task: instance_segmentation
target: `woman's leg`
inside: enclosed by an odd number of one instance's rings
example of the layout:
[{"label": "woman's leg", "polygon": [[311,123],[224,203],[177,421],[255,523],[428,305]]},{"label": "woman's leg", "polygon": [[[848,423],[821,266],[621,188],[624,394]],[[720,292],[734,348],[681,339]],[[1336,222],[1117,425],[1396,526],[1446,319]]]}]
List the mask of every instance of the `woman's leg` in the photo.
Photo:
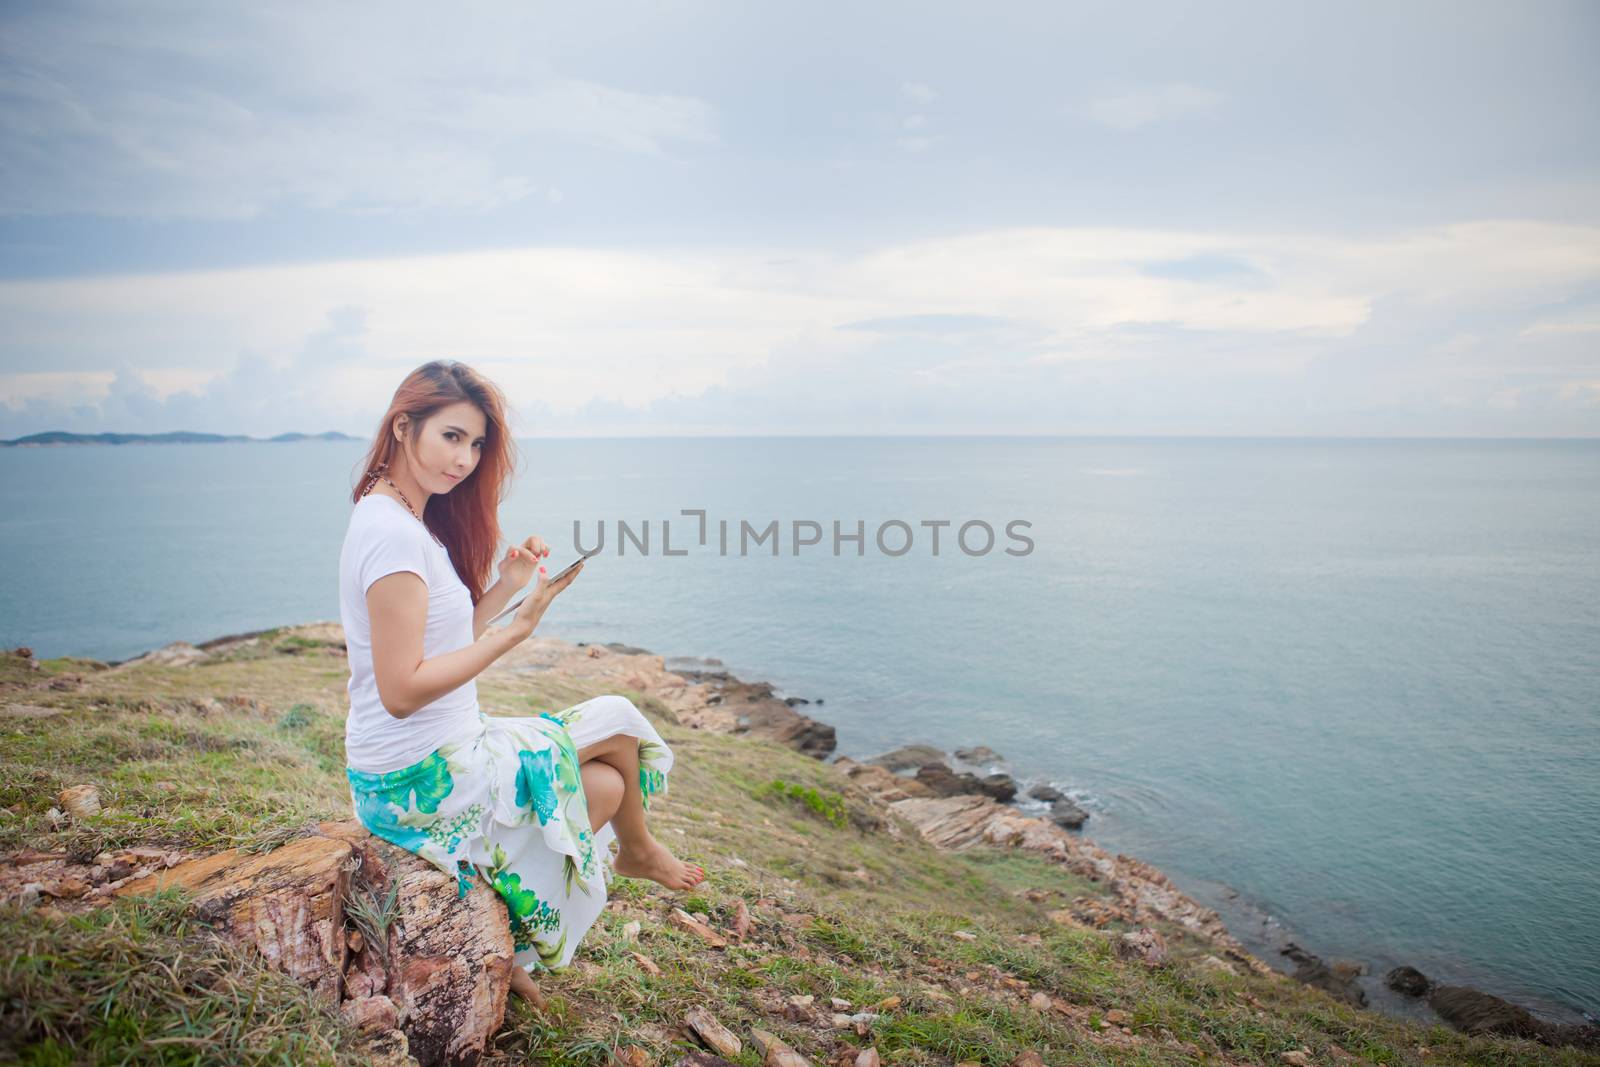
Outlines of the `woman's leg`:
[{"label": "woman's leg", "polygon": [[525,968],[519,965],[513,964],[510,981],[510,989],[512,993],[527,1001],[536,1009],[542,1012],[546,1009],[546,1002],[537,984]]},{"label": "woman's leg", "polygon": [[655,839],[648,829],[639,777],[638,737],[623,732],[577,750],[581,773],[590,761],[599,761],[609,765],[620,774],[625,792],[610,820],[617,835],[619,850],[613,866],[617,873],[627,876],[648,878],[674,889],[690,888],[704,879],[704,871],[699,865],[677,860],[667,848]]},{"label": "woman's leg", "polygon": [[592,832],[596,832],[614,817],[625,796],[624,783],[620,772],[610,764],[598,759],[580,763],[580,771]]}]

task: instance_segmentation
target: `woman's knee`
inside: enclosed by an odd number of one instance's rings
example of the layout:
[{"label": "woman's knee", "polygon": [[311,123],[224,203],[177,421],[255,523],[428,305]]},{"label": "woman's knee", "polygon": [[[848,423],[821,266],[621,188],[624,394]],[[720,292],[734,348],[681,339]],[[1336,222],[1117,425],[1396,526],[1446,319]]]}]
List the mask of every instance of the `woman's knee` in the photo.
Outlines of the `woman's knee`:
[{"label": "woman's knee", "polygon": [[635,704],[628,698],[619,694],[606,694],[593,698],[591,702],[597,711],[610,711],[628,716],[642,715]]}]

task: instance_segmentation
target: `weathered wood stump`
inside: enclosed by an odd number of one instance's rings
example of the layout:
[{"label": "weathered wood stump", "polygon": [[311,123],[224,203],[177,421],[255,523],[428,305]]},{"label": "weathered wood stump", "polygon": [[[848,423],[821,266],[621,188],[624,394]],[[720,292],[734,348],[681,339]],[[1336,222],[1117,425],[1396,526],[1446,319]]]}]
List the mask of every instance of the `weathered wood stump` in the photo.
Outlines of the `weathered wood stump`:
[{"label": "weathered wood stump", "polygon": [[[503,1023],[514,949],[504,902],[486,885],[478,884],[458,899],[456,880],[413,854],[376,838],[354,820],[319,824],[319,832],[258,855],[231,850],[181,864],[119,887],[116,895],[148,893],[176,883],[193,893],[196,915],[222,937],[258,951],[263,959],[310,989],[381,1044],[402,1046],[420,1065],[476,1064]],[[355,892],[383,898],[397,881],[398,897],[384,947],[368,943],[346,916],[346,899]]]},{"label": "weathered wood stump", "polygon": [[252,854],[231,850],[185,863],[126,883],[114,895],[147,894],[176,883],[193,894],[196,916],[237,944],[255,947],[266,961],[311,989],[332,1007],[338,1004],[342,988],[341,976],[346,959],[343,899],[349,884],[349,845],[323,836],[296,840],[267,853]]}]

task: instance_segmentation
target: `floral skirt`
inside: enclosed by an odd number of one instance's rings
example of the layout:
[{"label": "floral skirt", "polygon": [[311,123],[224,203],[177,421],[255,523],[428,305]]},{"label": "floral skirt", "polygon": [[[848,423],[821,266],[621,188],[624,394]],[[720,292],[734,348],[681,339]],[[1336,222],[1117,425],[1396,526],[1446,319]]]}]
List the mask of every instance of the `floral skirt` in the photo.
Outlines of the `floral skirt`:
[{"label": "floral skirt", "polygon": [[475,876],[483,877],[506,902],[517,964],[530,971],[564,969],[606,903],[615,834],[610,822],[592,833],[576,750],[620,733],[639,738],[639,782],[647,809],[651,795],[664,793],[674,754],[630,699],[606,694],[553,713],[515,717],[480,715],[479,732],[446,743],[416,764],[383,774],[347,769],[355,815],[371,833],[416,854],[458,879],[458,897],[467,893]]}]

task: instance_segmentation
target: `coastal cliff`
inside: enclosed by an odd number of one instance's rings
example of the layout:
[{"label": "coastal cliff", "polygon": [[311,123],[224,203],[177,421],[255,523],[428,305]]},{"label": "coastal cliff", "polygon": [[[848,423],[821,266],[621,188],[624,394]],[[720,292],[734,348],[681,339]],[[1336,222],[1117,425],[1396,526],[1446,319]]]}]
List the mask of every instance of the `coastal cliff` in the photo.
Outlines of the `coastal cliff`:
[{"label": "coastal cliff", "polygon": [[[193,1062],[513,1062],[771,1065],[1177,1063],[1600,1063],[1595,1051],[1549,1044],[1549,1034],[1471,1035],[1363,1011],[1338,995],[1337,981],[1293,980],[1249,953],[1213,911],[1184,895],[1158,870],[985,793],[943,790],[871,762],[832,758],[833,730],[761,685],[712,670],[675,670],[645,650],[531,638],[479,677],[480,702],[489,714],[538,714],[611,691],[633,698],[679,755],[668,792],[651,805],[652,826],[669,848],[707,868],[708,882],[688,893],[617,877],[608,907],[567,970],[541,977],[542,1009],[506,999],[492,894],[461,910],[432,908],[426,868],[352,824],[343,764],[344,644],[338,625],[319,623],[167,647],[121,664],[0,654],[0,1051],[33,1063],[141,1059],[155,1049],[193,1051]],[[449,921],[448,950],[416,946]],[[404,884],[405,901],[377,899]],[[444,990],[433,1004],[415,990]]]}]

